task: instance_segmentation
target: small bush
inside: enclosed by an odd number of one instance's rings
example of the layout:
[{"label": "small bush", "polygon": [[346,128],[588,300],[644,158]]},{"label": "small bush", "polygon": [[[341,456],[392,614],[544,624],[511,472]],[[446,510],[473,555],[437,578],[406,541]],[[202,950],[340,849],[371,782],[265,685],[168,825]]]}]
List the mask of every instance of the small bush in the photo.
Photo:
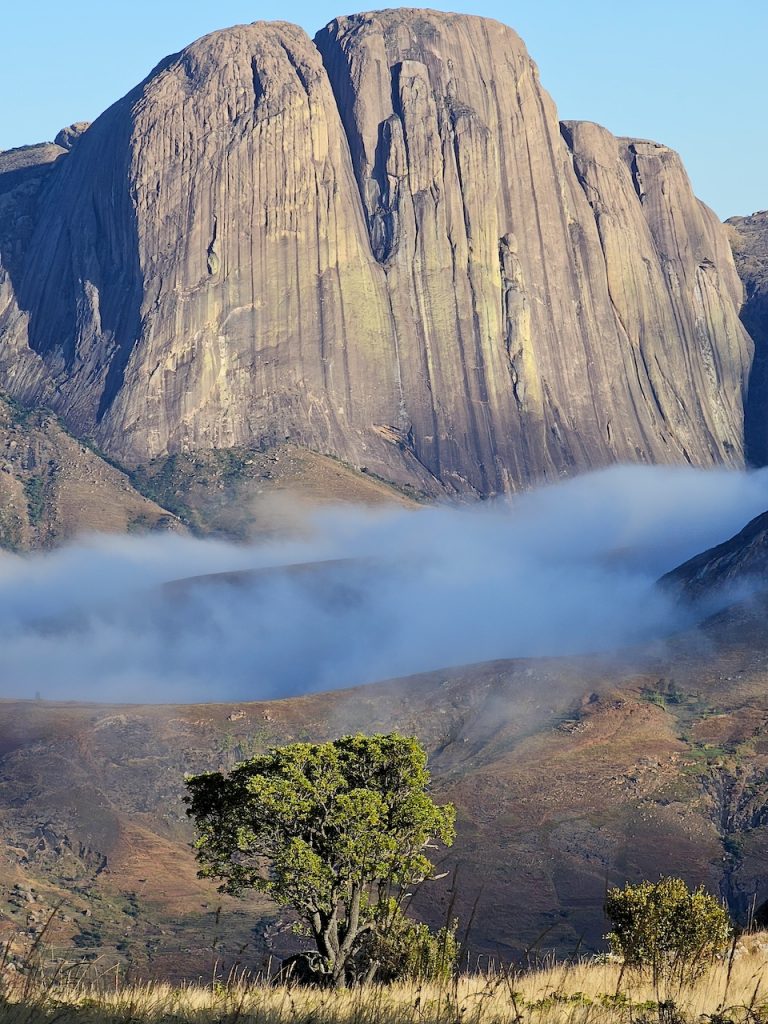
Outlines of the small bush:
[{"label": "small bush", "polygon": [[605,911],[612,925],[608,938],[613,953],[621,957],[626,967],[651,967],[655,984],[662,976],[684,982],[693,980],[705,971],[715,956],[725,951],[732,933],[728,913],[720,902],[701,887],[692,891],[682,879],[667,877],[655,883],[644,882],[610,890],[606,897]]},{"label": "small bush", "polygon": [[457,922],[433,932],[428,925],[410,920],[398,909],[381,929],[368,934],[355,964],[355,973],[358,979],[367,978],[381,982],[388,982],[412,980],[429,981],[445,981],[450,979],[456,970],[459,956],[459,945],[456,934]]}]

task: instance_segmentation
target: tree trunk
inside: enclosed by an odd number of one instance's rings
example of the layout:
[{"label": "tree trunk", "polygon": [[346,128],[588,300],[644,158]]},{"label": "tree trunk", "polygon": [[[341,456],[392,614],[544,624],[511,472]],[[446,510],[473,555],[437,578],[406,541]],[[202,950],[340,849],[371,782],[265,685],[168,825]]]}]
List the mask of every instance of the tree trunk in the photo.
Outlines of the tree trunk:
[{"label": "tree trunk", "polygon": [[356,885],[352,890],[345,921],[340,935],[338,908],[328,915],[313,915],[312,926],[313,935],[318,950],[327,963],[333,986],[338,988],[346,985],[346,974],[349,961],[354,952],[356,939],[370,926],[360,927],[360,918],[362,894],[362,887]]}]

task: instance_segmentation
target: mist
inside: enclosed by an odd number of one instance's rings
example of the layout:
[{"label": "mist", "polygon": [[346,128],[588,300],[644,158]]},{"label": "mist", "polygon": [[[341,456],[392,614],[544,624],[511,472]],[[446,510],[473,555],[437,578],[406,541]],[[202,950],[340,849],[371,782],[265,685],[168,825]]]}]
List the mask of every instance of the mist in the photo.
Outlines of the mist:
[{"label": "mist", "polygon": [[[768,506],[768,472],[745,473],[662,467],[618,467],[540,488],[508,500],[471,505],[373,511],[345,506],[310,514],[298,540],[268,540],[246,546],[169,534],[139,536],[88,536],[54,552],[26,555],[0,554],[0,697],[139,702],[240,701],[270,699],[493,659],[611,651],[643,643],[691,625],[691,614],[654,585],[659,576],[693,555],[733,535]],[[213,573],[242,573],[232,579],[173,583]]]}]

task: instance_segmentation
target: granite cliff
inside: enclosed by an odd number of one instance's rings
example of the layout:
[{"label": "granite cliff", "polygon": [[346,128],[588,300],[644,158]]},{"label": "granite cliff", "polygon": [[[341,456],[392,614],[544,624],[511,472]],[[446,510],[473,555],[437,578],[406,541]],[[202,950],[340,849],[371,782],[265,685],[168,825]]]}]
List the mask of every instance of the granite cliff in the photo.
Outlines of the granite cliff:
[{"label": "granite cliff", "polygon": [[474,17],[401,9],[336,19],[312,40],[295,25],[262,22],[213,33],[165,60],[140,85],[88,127],[73,126],[51,147],[32,147],[10,167],[0,153],[0,382],[15,398],[52,407],[70,428],[130,465],[171,453],[288,441],[428,493],[501,493],[540,479],[620,461],[743,464],[743,398],[753,347],[737,316],[743,296],[724,228],[694,196],[677,154],[655,143],[617,138],[591,123],[561,123],[519,36],[499,23]]},{"label": "granite cliff", "polygon": [[745,289],[745,299],[741,315],[743,323],[755,343],[755,358],[750,376],[745,415],[746,456],[751,464],[761,466],[768,465],[768,418],[765,413],[768,408],[768,211],[758,211],[750,216],[730,218],[726,224],[737,268]]}]

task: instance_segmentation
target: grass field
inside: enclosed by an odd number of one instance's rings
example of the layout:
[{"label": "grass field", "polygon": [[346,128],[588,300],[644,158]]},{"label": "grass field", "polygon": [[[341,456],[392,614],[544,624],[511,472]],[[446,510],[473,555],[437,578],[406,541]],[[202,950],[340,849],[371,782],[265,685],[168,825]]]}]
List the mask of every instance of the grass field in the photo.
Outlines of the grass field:
[{"label": "grass field", "polygon": [[650,977],[624,971],[613,963],[554,964],[530,971],[495,971],[484,975],[464,976],[442,986],[416,983],[368,987],[337,992],[282,986],[236,979],[227,984],[175,988],[161,983],[125,987],[112,975],[98,979],[46,978],[42,970],[19,974],[6,981],[0,1003],[1,1024],[545,1024],[761,1024],[768,1019],[768,935],[761,933],[743,939],[730,956],[713,964],[693,985],[652,984]]}]

